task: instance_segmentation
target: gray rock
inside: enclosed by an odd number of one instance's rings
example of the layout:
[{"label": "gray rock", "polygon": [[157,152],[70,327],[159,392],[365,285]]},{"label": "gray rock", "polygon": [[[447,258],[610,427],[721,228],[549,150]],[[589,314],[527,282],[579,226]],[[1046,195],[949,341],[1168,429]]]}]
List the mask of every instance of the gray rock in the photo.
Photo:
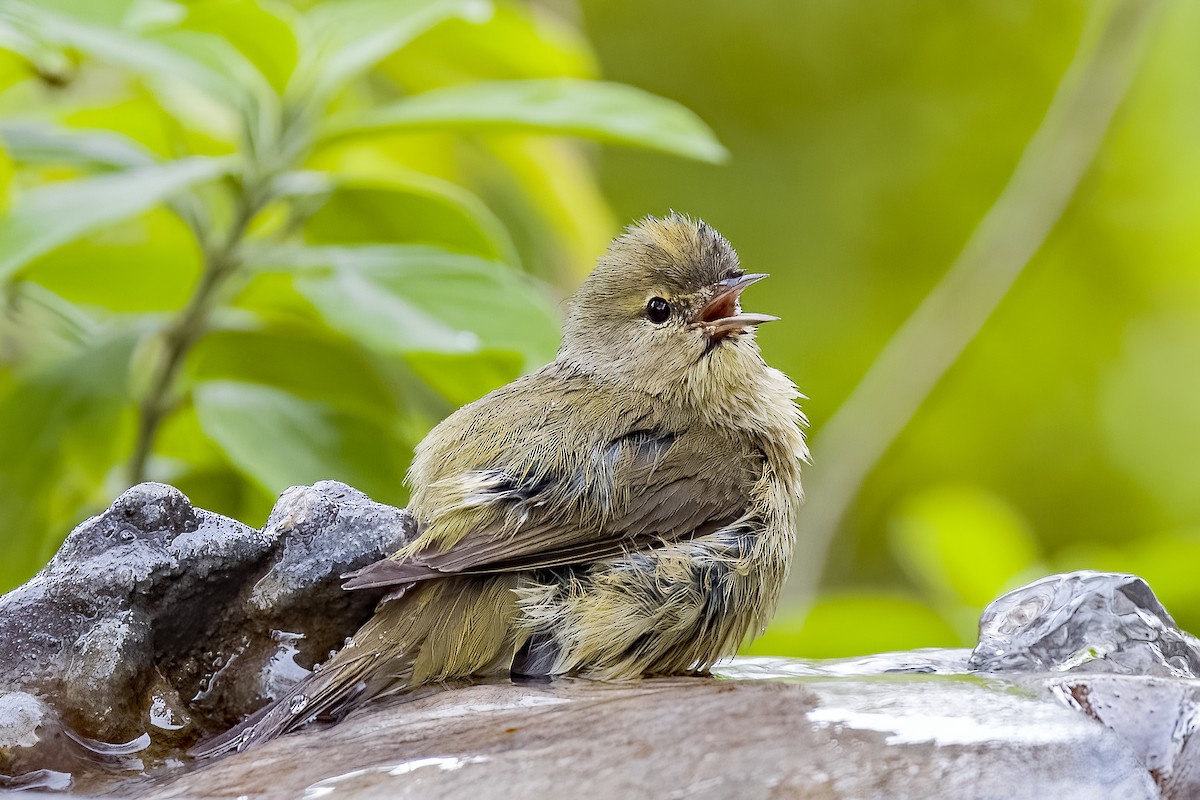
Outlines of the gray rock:
[{"label": "gray rock", "polygon": [[614,685],[570,679],[518,686],[500,679],[368,706],[334,727],[312,727],[247,752],[179,771],[181,753],[198,740],[221,731],[285,691],[369,617],[381,593],[342,591],[339,576],[396,550],[414,535],[412,517],[336,482],[286,491],[261,532],[192,506],[179,491],[156,483],[135,487],[72,533],[49,565],[25,586],[0,599],[0,788],[62,788],[143,797],[322,796],[468,798],[556,793],[630,797],[961,798],[1193,798],[1200,794],[1200,641],[1179,630],[1145,583],[1134,576],[1078,573],[1044,579],[1000,598],[985,611],[976,650],[926,650],[823,662],[740,658],[714,678],[662,679]]},{"label": "gray rock", "polygon": [[37,708],[39,735],[0,736],[0,773],[10,783],[55,784],[60,778],[35,773],[98,759],[125,763],[135,751],[158,761],[206,736],[224,729],[286,689],[368,618],[380,593],[347,593],[340,588],[339,574],[383,557],[411,538],[412,519],[401,510],[378,504],[342,483],[326,482],[285,492],[264,529],[258,532],[230,519],[194,507],[173,487],[150,483],[130,488],[106,511],[75,528],[50,563],[26,585],[0,598],[0,717],[9,708],[17,732]]},{"label": "gray rock", "polygon": [[32,581],[0,599],[0,688],[33,692],[51,699],[62,720],[86,737],[106,741],[127,741],[146,732],[143,716],[145,690],[154,674],[158,653],[170,651],[202,630],[211,619],[215,598],[257,568],[269,551],[269,542],[258,533],[235,521],[193,508],[178,490],[159,484],[142,484],[127,491],[106,511],[77,527],[50,562]]},{"label": "gray rock", "polygon": [[310,729],[179,775],[166,777],[137,793],[144,798],[265,797],[427,798],[431,800],[562,796],[640,798],[952,798],[956,799],[1034,797],[1140,800],[1160,797],[1155,783],[1123,739],[1093,720],[1047,698],[991,682],[911,675],[888,678],[790,678],[773,673],[771,665],[739,658],[734,674],[754,672],[767,680],[657,679],[619,685],[566,679],[543,685],[478,684],[440,692],[406,703],[374,705],[324,730]]},{"label": "gray rock", "polygon": [[191,678],[188,707],[215,722],[214,729],[225,730],[282,693],[335,650],[370,617],[382,592],[347,592],[341,588],[341,575],[389,555],[412,538],[415,525],[406,511],[373,502],[364,494],[341,483],[326,480],[311,487],[293,487],[282,494],[261,533],[272,545],[269,567],[242,584],[240,595],[226,602],[217,621],[203,636],[193,638],[196,646],[164,657]]},{"label": "gray rock", "polygon": [[292,487],[279,498],[263,530],[267,535],[282,542],[282,549],[270,572],[256,583],[248,599],[248,607],[258,614],[279,614],[282,610],[288,615],[305,610],[327,610],[330,603],[350,604],[364,595],[340,589],[340,575],[365,565],[364,555],[389,554],[415,536],[415,521],[406,511],[374,502],[361,492],[340,483],[325,481],[310,487]]},{"label": "gray rock", "polygon": [[1200,640],[1180,630],[1144,580],[1133,575],[1082,571],[1050,576],[1003,595],[984,609],[979,626],[979,641],[970,658],[969,669],[982,672],[1092,672],[1196,678],[1200,673]]},{"label": "gray rock", "polygon": [[1081,675],[1064,680],[1049,680],[1046,684],[1051,693],[1067,707],[1080,711],[1117,733],[1160,787],[1164,798],[1197,798],[1200,794],[1200,682],[1156,677],[1131,677],[1115,675]]},{"label": "gray rock", "polygon": [[0,776],[0,788],[23,787],[25,776],[33,772],[65,767],[70,757],[55,740],[61,740],[61,726],[54,711],[40,698],[24,692],[0,692],[0,757],[8,766],[9,775]]}]

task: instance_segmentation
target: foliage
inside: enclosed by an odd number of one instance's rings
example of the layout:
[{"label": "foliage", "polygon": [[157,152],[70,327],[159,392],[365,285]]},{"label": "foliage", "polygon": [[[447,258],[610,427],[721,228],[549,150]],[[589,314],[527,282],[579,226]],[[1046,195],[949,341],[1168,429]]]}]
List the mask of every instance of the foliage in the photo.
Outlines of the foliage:
[{"label": "foliage", "polygon": [[553,357],[559,330],[552,283],[571,286],[615,227],[578,146],[557,137],[577,137],[716,161],[724,152],[698,118],[681,106],[631,87],[596,80],[594,62],[578,34],[561,20],[518,4],[467,0],[350,0],[295,6],[269,0],[3,0],[0,4],[0,189],[8,212],[0,220],[0,508],[6,557],[0,561],[0,588],[23,580],[47,558],[68,528],[131,483],[148,478],[174,482],[197,503],[254,523],[287,485],[336,477],[383,501],[404,504],[401,482],[413,445],[443,414]]}]

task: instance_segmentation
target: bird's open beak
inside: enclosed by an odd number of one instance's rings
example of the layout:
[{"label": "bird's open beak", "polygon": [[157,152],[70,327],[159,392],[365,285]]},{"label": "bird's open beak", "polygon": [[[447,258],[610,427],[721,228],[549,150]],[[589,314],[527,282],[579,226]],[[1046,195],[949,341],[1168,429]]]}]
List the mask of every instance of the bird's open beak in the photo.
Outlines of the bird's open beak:
[{"label": "bird's open beak", "polygon": [[717,293],[700,311],[693,319],[692,324],[703,329],[715,340],[731,334],[743,333],[748,329],[766,322],[778,320],[775,316],[741,312],[739,298],[742,291],[752,284],[769,276],[766,274],[749,274],[736,278],[731,278],[718,282],[715,286]]}]

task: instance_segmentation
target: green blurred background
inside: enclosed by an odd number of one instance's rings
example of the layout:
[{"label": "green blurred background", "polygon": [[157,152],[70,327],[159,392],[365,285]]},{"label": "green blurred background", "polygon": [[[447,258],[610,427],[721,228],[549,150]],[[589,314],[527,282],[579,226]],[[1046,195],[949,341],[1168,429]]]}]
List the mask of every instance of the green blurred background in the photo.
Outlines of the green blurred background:
[{"label": "green blurred background", "polygon": [[29,578],[75,524],[140,477],[175,482],[198,504],[258,525],[287,485],[336,477],[392,504],[405,502],[400,480],[413,444],[448,411],[552,357],[561,304],[620,225],[671,208],[704,217],[733,241],[748,269],[773,273],[747,302],[786,321],[762,329],[763,352],[806,392],[814,459],[795,572],[778,618],[752,652],[821,656],[972,643],[979,610],[1001,591],[1049,572],[1090,567],[1142,574],[1185,628],[1200,630],[1200,583],[1191,577],[1200,548],[1200,362],[1200,5],[1162,0],[975,2],[726,2],[345,0],[338,2],[107,0],[0,1],[0,185],[8,215],[0,220],[0,590]]}]

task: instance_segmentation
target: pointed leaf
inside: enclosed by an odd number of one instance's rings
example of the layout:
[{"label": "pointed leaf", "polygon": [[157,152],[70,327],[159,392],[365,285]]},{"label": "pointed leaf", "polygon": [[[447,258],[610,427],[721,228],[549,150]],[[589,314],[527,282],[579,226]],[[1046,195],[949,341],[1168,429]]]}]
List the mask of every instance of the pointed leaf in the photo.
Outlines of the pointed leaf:
[{"label": "pointed leaf", "polygon": [[212,331],[196,344],[189,358],[190,371],[197,382],[216,381],[242,381],[269,385],[301,398],[316,401],[358,416],[379,421],[394,420],[398,412],[396,397],[370,360],[370,356],[357,343],[310,325],[306,328],[295,326],[279,326],[250,330]]},{"label": "pointed leaf", "polygon": [[215,178],[229,171],[235,162],[229,159],[192,158],[68,182],[43,186],[28,192],[0,222],[0,281],[5,280],[36,257],[85,233],[137,214],[195,184]]},{"label": "pointed leaf", "polygon": [[228,42],[249,61],[277,92],[281,94],[297,63],[298,53],[297,37],[293,26],[298,16],[296,10],[282,3],[248,2],[244,0],[206,0],[189,4],[186,18],[182,24],[186,29],[214,34]]},{"label": "pointed leaf", "polygon": [[120,314],[154,314],[183,310],[194,291],[202,268],[203,255],[193,232],[179,217],[164,206],[153,208],[132,217],[105,225],[41,255],[20,271],[20,285],[37,284],[76,304]]},{"label": "pointed leaf", "polygon": [[0,126],[0,139],[15,162],[30,164],[66,164],[87,167],[126,168],[151,164],[156,160],[149,151],[128,137],[108,131],[82,131],[46,124],[26,124],[14,123]]},{"label": "pointed leaf", "polygon": [[518,130],[583,137],[599,141],[648,148],[710,162],[721,162],[727,155],[710,130],[693,112],[674,102],[622,84],[569,79],[482,82],[419,93],[394,104],[333,120],[324,135],[329,139],[362,134],[438,128],[461,130]]},{"label": "pointed leaf", "polygon": [[[519,266],[519,256],[505,226],[476,195],[456,184],[414,172],[390,169],[372,177],[345,175],[339,176],[323,206],[306,221],[305,232],[309,240],[319,244],[400,243],[431,244],[501,260]],[[319,193],[329,192],[329,186],[315,185]]]},{"label": "pointed leaf", "polygon": [[309,248],[280,252],[279,260],[294,266],[328,265],[331,269],[323,275],[301,274],[295,281],[296,289],[309,300],[330,326],[381,352],[406,353],[423,351],[450,354],[476,353],[484,350],[507,351],[521,355],[526,370],[552,359],[558,343],[559,319],[544,290],[525,275],[499,263],[428,247],[377,246]]},{"label": "pointed leaf", "polygon": [[[120,28],[93,23],[14,0],[0,6],[0,19],[26,34],[55,45],[76,49],[92,58],[124,68],[152,80],[168,76],[182,79],[235,108],[245,108],[247,95],[246,86],[255,83],[251,73],[256,71],[226,42],[219,59],[209,53],[203,60],[170,44],[141,37],[134,33]],[[201,55],[223,43],[215,37],[206,37],[212,41],[206,48],[193,41],[201,34],[194,34],[192,43]],[[175,32],[175,39],[183,43],[186,32]]]},{"label": "pointed leaf", "polygon": [[412,449],[389,431],[362,418],[313,401],[303,400],[278,389],[250,383],[206,382],[195,389],[194,404],[202,429],[223,451],[237,469],[264,488],[276,494],[293,485],[310,484],[325,478],[347,482],[381,502],[401,502],[403,498],[402,481]]},{"label": "pointed leaf", "polygon": [[308,14],[309,27],[314,40],[309,51],[317,55],[305,61],[290,89],[305,94],[312,92],[322,97],[330,95],[427,30],[448,19],[459,18],[472,20],[487,19],[491,14],[491,3],[485,0],[350,0],[342,3],[317,5]]},{"label": "pointed leaf", "polygon": [[11,381],[0,389],[0,496],[0,517],[3,521],[4,557],[0,559],[0,591],[28,578],[52,554],[72,525],[108,501],[99,497],[104,479],[126,451],[131,405],[128,394],[129,359],[135,343],[133,336],[97,334],[88,338],[84,347],[62,357],[48,359],[18,373],[0,372]]}]

